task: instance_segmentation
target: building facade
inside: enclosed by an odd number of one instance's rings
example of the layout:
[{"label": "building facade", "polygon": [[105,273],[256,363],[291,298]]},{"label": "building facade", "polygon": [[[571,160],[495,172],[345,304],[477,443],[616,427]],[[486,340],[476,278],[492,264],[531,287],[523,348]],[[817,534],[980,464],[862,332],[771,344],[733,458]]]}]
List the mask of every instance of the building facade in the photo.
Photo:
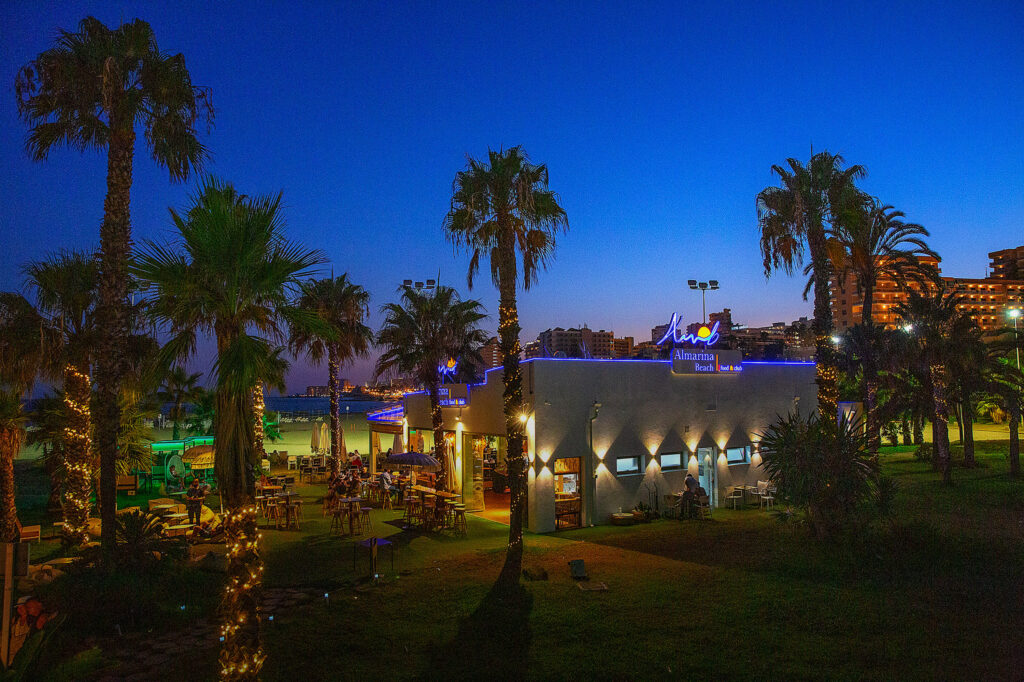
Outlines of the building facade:
[{"label": "building facade", "polygon": [[499,340],[497,337],[491,337],[480,349],[480,353],[483,363],[483,368],[488,369],[502,365],[502,359]]},{"label": "building facade", "polygon": [[[962,278],[942,276],[942,281],[965,299],[958,307],[961,312],[970,316],[982,331],[993,332],[1007,326],[1007,310],[1024,307],[1024,246],[989,253],[991,274],[984,278]],[[840,332],[862,322],[863,296],[851,274],[841,285],[835,280],[831,283],[831,299],[835,328]],[[890,277],[881,277],[876,283],[872,304],[871,318],[877,324],[893,328],[900,324],[895,308],[907,299],[907,293]],[[933,266],[941,273],[939,260],[931,257],[921,257],[920,262]]]},{"label": "building facade", "polygon": [[[817,407],[814,363],[735,363],[736,351],[675,349],[672,360],[535,359],[523,362],[525,428],[529,461],[528,528],[536,533],[568,527],[609,523],[611,514],[633,508],[639,501],[664,510],[665,496],[681,490],[687,472],[698,478],[716,506],[732,485],[755,484],[765,478],[758,449],[759,434],[780,415],[796,411],[806,414]],[[469,510],[479,509],[497,499],[486,477],[489,465],[498,473],[505,455],[501,368],[487,372],[484,384],[469,386],[464,406],[442,408],[444,427],[453,446],[456,485]],[[404,426],[407,432],[431,430],[429,399],[421,393],[404,396]]]}]

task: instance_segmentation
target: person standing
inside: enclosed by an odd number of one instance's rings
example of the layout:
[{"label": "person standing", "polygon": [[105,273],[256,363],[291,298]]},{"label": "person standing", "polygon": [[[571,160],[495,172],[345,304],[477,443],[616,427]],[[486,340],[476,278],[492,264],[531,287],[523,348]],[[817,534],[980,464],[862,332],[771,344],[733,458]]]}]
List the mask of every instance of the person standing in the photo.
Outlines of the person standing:
[{"label": "person standing", "polygon": [[198,525],[200,521],[202,508],[205,497],[205,489],[200,486],[198,479],[194,478],[186,494],[186,509],[188,513],[189,524]]}]

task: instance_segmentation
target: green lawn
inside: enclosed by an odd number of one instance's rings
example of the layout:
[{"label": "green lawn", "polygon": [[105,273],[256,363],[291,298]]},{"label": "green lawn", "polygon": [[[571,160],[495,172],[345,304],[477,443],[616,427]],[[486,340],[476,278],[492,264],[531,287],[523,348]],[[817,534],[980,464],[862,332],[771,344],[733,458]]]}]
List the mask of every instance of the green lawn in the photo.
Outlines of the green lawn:
[{"label": "green lawn", "polygon": [[[897,518],[893,523],[873,521],[860,532],[833,544],[814,543],[802,527],[782,524],[760,510],[716,510],[713,521],[665,521],[625,528],[605,526],[527,538],[526,567],[546,571],[549,579],[528,582],[514,595],[495,596],[489,589],[501,565],[508,528],[473,516],[468,539],[403,531],[396,512],[374,511],[375,534],[396,542],[399,576],[387,575],[379,585],[368,584],[352,564],[352,540],[331,535],[316,503],[321,487],[305,487],[306,516],[302,532],[264,530],[265,579],[268,587],[306,587],[329,593],[329,599],[277,615],[266,630],[266,680],[389,679],[650,679],[692,677],[727,679],[907,679],[938,678],[1017,679],[1024,664],[1016,624],[1024,595],[1024,481],[1008,479],[1004,443],[991,442],[978,449],[982,467],[954,472],[955,486],[946,489],[928,466],[897,450],[882,455],[883,468],[900,486]],[[567,561],[583,557],[593,583],[605,582],[608,591],[580,591],[568,575]],[[212,655],[193,660],[192,672],[214,670]],[[386,551],[381,564],[390,569]]]}]

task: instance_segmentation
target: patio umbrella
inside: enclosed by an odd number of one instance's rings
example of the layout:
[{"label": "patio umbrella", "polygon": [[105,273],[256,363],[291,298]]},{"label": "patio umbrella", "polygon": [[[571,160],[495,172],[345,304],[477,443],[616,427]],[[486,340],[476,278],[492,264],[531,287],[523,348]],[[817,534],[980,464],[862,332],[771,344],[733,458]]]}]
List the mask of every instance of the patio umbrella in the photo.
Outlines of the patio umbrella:
[{"label": "patio umbrella", "polygon": [[437,471],[441,467],[440,462],[432,456],[421,453],[413,452],[405,452],[393,454],[385,459],[384,464],[387,466],[404,466],[417,467],[427,471]]},{"label": "patio umbrella", "polygon": [[330,430],[328,425],[325,421],[320,424],[320,446],[324,453],[328,453],[330,450]]},{"label": "patio umbrella", "polygon": [[312,425],[312,430],[310,444],[310,448],[312,453],[317,453],[320,448],[320,430],[318,425],[315,421]]},{"label": "patio umbrella", "polygon": [[405,451],[405,448],[402,435],[401,433],[396,433],[394,439],[392,450],[393,453],[400,453]]},{"label": "patio umbrella", "polygon": [[338,449],[339,457],[347,459],[348,455],[346,445],[345,446],[344,428],[339,423],[339,442]]},{"label": "patio umbrella", "polygon": [[211,443],[192,447],[185,451],[182,457],[183,461],[191,465],[191,470],[204,470],[214,468],[214,447]]}]

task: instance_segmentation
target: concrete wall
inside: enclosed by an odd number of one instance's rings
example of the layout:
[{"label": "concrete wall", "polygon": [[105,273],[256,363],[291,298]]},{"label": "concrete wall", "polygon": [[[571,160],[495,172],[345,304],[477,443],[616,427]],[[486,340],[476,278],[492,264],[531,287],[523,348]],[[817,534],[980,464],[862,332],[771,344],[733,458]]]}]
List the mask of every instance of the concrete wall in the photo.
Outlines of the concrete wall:
[{"label": "concrete wall", "polygon": [[[710,465],[714,470],[717,499],[721,501],[730,485],[753,484],[764,476],[756,453],[748,464],[727,465],[724,452],[727,447],[751,445],[766,426],[796,408],[805,414],[816,408],[815,367],[811,364],[745,363],[742,374],[673,374],[669,362],[651,361],[534,359],[523,363],[525,413],[530,417],[527,426],[529,455],[531,459],[528,526],[535,533],[555,530],[552,464],[557,457],[581,457],[583,466],[585,524],[604,524],[620,507],[627,511],[640,501],[648,503],[652,492],[664,508],[664,495],[680,490],[687,470],[697,476],[696,449],[713,447]],[[488,371],[485,384],[471,387],[469,405],[461,409],[461,433],[504,435],[501,369]],[[405,398],[406,417],[411,428],[430,429],[429,402],[424,394],[412,394]],[[640,456],[641,472],[634,475],[616,473],[616,458]],[[666,453],[683,453],[683,469],[661,471],[660,456]],[[460,408],[443,408],[445,430],[457,431]],[[602,405],[593,424],[593,455],[590,449],[590,417],[594,401]]]}]

